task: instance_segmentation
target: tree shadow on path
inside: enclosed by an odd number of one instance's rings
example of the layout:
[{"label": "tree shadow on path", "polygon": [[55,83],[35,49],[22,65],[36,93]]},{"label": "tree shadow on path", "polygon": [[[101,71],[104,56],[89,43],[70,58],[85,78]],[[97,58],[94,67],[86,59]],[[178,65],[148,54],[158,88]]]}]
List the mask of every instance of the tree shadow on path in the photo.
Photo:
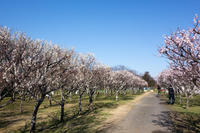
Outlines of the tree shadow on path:
[{"label": "tree shadow on path", "polygon": [[156,131],[152,131],[152,133],[168,133],[170,132],[158,130],[154,130]]},{"label": "tree shadow on path", "polygon": [[[161,127],[163,127],[167,129],[169,131],[173,131],[174,127],[173,129],[173,122],[170,120],[172,119],[170,115],[170,111],[163,111],[159,114],[154,115],[156,114],[152,114],[153,118],[154,116],[155,118],[156,119],[152,120],[152,123]],[[158,131],[153,131],[153,133],[155,133]],[[159,131],[162,133],[162,132],[165,133],[163,131]]]}]

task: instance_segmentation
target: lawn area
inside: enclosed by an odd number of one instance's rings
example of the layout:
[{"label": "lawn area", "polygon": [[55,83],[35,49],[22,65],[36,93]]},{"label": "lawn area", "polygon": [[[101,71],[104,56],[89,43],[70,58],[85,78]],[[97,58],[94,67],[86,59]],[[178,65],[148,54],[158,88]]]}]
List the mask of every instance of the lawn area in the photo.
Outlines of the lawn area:
[{"label": "lawn area", "polygon": [[[76,96],[73,97],[73,103],[66,99],[65,109],[65,113],[64,122],[62,123],[59,122],[60,106],[53,101],[53,106],[49,106],[49,101],[48,103],[47,97],[44,102],[41,106],[39,110],[37,119],[36,132],[46,132],[51,133],[55,132],[60,132],[79,133],[77,132],[86,133],[92,133],[98,131],[107,119],[111,116],[114,109],[132,102],[135,97],[141,94],[130,95],[132,94],[120,95],[119,101],[115,101],[115,96],[104,96],[101,92],[97,98],[94,102],[92,106],[88,107],[88,98],[86,95],[83,100],[83,109],[82,113],[78,116],[78,104],[77,100],[78,100]],[[16,101],[16,102],[10,105],[0,109],[0,132],[16,132],[20,133],[29,131],[32,111],[34,107],[34,101],[24,102],[23,105],[23,113],[20,113],[20,101]],[[59,100],[60,98],[59,93],[54,99]]]},{"label": "lawn area", "polygon": [[[182,104],[179,104],[179,97],[176,97],[176,101],[174,105],[168,105],[168,106],[171,111],[171,117],[173,121],[174,127],[174,132],[179,133],[200,133],[200,95],[197,95],[190,99],[190,105],[189,109],[186,109],[185,105],[186,101],[186,98],[183,97],[182,102]],[[168,100],[167,96],[163,96],[162,99]]]}]

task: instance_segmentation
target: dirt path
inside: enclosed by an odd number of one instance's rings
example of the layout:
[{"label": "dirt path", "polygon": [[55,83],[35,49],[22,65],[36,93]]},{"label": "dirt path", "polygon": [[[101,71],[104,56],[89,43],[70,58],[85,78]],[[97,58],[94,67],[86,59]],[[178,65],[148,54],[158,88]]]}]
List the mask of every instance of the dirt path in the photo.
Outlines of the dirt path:
[{"label": "dirt path", "polygon": [[170,133],[171,131],[172,124],[169,118],[170,118],[169,115],[170,113],[168,108],[163,104],[164,102],[159,99],[154,93],[148,93],[148,94],[142,97],[139,101],[134,103],[133,107],[129,113],[119,122],[118,123],[103,131],[103,132],[110,133]]}]

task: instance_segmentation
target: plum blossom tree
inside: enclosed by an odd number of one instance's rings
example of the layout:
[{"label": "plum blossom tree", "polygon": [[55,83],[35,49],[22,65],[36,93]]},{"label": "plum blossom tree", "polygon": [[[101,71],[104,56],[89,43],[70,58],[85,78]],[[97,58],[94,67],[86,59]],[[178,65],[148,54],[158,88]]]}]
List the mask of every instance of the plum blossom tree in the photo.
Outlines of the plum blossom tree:
[{"label": "plum blossom tree", "polygon": [[110,74],[111,72],[110,77],[111,75],[110,80],[110,86],[109,88],[113,89],[115,91],[116,97],[116,101],[118,101],[119,95],[119,93],[123,91],[124,93],[127,89],[132,88],[134,88],[139,87],[137,88],[142,88],[146,86],[147,86],[147,82],[145,81],[141,78],[135,75],[131,72],[126,70],[120,70],[116,71],[111,71]]},{"label": "plum blossom tree", "polygon": [[95,88],[94,91],[95,94],[97,89],[102,89],[104,90],[104,94],[107,95],[109,89],[109,85],[111,80],[110,79],[111,68],[105,65],[99,64],[101,63],[96,63],[92,72],[93,75],[92,82],[93,85],[91,85]]},{"label": "plum blossom tree", "polygon": [[0,67],[2,76],[1,80],[0,97],[0,101],[5,97],[10,97],[10,100],[8,101],[3,105],[0,106],[2,107],[13,102],[17,99],[23,98],[22,101],[25,96],[32,93],[32,90],[28,90],[29,86],[30,88],[29,80],[33,73],[36,73],[37,71],[41,66],[37,65],[36,67],[35,62],[41,62],[40,57],[42,53],[42,48],[41,41],[37,40],[33,40],[29,38],[24,34],[20,33],[12,33],[9,29],[0,27],[0,40],[1,54],[0,52],[1,63]]},{"label": "plum blossom tree", "polygon": [[56,78],[56,83],[54,87],[55,88],[59,89],[61,93],[61,98],[60,103],[59,103],[61,107],[61,111],[60,120],[62,123],[64,120],[64,109],[65,99],[69,94],[70,92],[75,91],[75,88],[73,86],[74,81],[73,83],[74,78],[77,73],[77,70],[75,64],[76,58],[75,54],[73,50],[63,50],[58,52],[58,57],[56,57],[60,60],[64,57],[63,61],[58,64],[58,69],[57,74],[55,78]]},{"label": "plum blossom tree", "polygon": [[170,64],[173,70],[184,71],[188,76],[191,81],[195,86],[199,86],[200,84],[200,38],[199,29],[200,29],[198,17],[196,16],[194,19],[194,27],[187,30],[182,30],[178,29],[175,33],[173,33],[170,35],[165,37],[165,45],[159,49],[159,51],[163,56],[168,58],[170,60]]},{"label": "plum blossom tree", "polygon": [[25,36],[25,34],[19,33],[15,33],[12,35],[10,31],[6,28],[0,28],[0,46],[2,50],[0,54],[0,58],[1,62],[0,69],[2,76],[1,81],[0,96],[0,102],[5,96],[10,96],[10,100],[5,104],[0,106],[1,107],[15,101],[16,97],[19,96],[21,97],[27,95],[27,96],[35,98],[36,102],[34,110],[32,116],[31,124],[31,128],[30,132],[34,132],[35,130],[36,119],[38,110],[44,99],[45,95],[58,88],[55,88],[57,79],[58,65],[59,64],[64,61],[68,54],[61,56],[61,49],[55,46],[51,46],[51,44],[45,41],[33,40]]},{"label": "plum blossom tree", "polygon": [[66,50],[64,54],[59,54],[63,51],[58,47],[57,48],[54,44],[53,47],[50,43],[46,42],[41,42],[41,45],[40,50],[42,51],[40,55],[37,59],[36,57],[34,61],[31,65],[38,69],[35,71],[37,72],[31,73],[31,75],[26,83],[27,83],[28,90],[31,96],[35,98],[36,100],[36,102],[34,110],[32,116],[31,124],[31,128],[30,132],[34,132],[36,123],[37,113],[40,106],[44,100],[46,95],[53,91],[59,89],[55,86],[57,86],[58,76],[57,74],[60,69],[59,68],[59,64],[60,64],[66,61],[66,58],[68,58],[68,54]]},{"label": "plum blossom tree", "polygon": [[189,108],[189,100],[195,93],[197,89],[197,88],[189,78],[183,71],[179,71],[170,69],[166,69],[168,70],[165,70],[158,75],[157,81],[159,85],[166,88],[170,86],[170,85],[173,86],[173,87],[178,94],[179,92],[180,100],[180,104],[182,104],[181,98],[182,100],[181,96],[183,93],[186,97],[186,108]]},{"label": "plum blossom tree", "polygon": [[[38,111],[41,105],[45,99],[45,96],[49,94],[54,91],[60,92],[61,98],[59,102],[61,110],[60,115],[60,121],[64,121],[64,111],[65,99],[73,92],[77,91],[79,98],[78,102],[79,108],[79,114],[82,110],[82,95],[87,93],[89,97],[89,104],[92,105],[93,99],[97,94],[97,90],[104,89],[106,96],[108,91],[115,92],[116,96],[116,100],[118,100],[120,92],[124,92],[128,89],[133,88],[141,88],[146,86],[148,84],[141,77],[137,76],[132,72],[128,70],[119,70],[115,71],[108,67],[96,62],[95,57],[91,54],[77,54],[72,50],[62,49],[55,45],[50,42],[38,40],[34,40],[28,37],[22,33],[13,33],[7,28],[0,27],[0,63],[0,108],[5,106],[13,102],[17,99],[21,99],[21,105],[20,107],[22,112],[22,100],[35,100],[35,104],[32,115],[30,132],[35,132],[36,128],[36,123]],[[5,103],[1,105],[1,101],[6,97],[9,97],[9,100]]]},{"label": "plum blossom tree", "polygon": [[88,93],[92,93],[90,91],[90,87],[92,80],[92,71],[96,62],[96,61],[95,57],[91,54],[86,54],[88,55],[82,54],[80,54],[78,58],[78,74],[76,76],[76,80],[78,92],[79,98],[79,113],[83,112],[82,111],[82,102],[81,104],[83,94],[88,90]]},{"label": "plum blossom tree", "polygon": [[0,96],[0,101],[4,99],[6,97],[10,97],[10,100],[5,103],[4,105],[0,105],[0,107],[2,107],[6,105],[15,101],[17,93],[23,90],[23,85],[24,81],[30,73],[30,68],[27,64],[27,58],[29,58],[30,54],[28,51],[32,48],[29,44],[31,44],[34,42],[29,38],[27,38],[24,34],[20,33],[13,33],[13,35],[9,29],[4,27],[0,27],[0,46],[1,50],[0,55],[0,59],[1,63],[0,68],[1,77]]},{"label": "plum blossom tree", "polygon": [[99,63],[96,63],[91,71],[92,77],[91,81],[89,85],[88,91],[89,101],[89,105],[91,105],[93,101],[93,95],[95,100],[97,95],[97,90],[103,89],[104,88],[104,84],[103,86],[104,82],[103,79],[105,75],[104,67]]},{"label": "plum blossom tree", "polygon": [[[200,86],[200,33],[200,29],[198,16],[195,16],[194,21],[194,27],[190,28],[187,30],[182,29],[184,30],[177,29],[177,31],[165,37],[165,45],[160,48],[159,51],[161,55],[169,59],[170,67],[171,70],[166,71],[159,76],[160,84],[163,83],[161,82],[169,84],[169,83],[163,81],[167,81],[174,85],[175,87],[179,87],[179,89],[178,90],[184,93],[187,99],[187,109],[189,106],[189,99]],[[169,73],[173,75],[173,77],[168,75]],[[166,78],[169,78],[169,76],[171,80],[166,80]]]}]

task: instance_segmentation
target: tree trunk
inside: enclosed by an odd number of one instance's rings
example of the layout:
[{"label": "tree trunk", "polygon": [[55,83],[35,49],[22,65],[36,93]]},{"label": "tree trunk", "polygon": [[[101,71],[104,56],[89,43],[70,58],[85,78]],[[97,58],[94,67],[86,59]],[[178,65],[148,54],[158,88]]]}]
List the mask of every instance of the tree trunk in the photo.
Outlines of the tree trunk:
[{"label": "tree trunk", "polygon": [[89,92],[89,104],[90,106],[93,102],[93,96],[94,92],[95,91],[91,90]]},{"label": "tree trunk", "polygon": [[95,90],[94,95],[94,99],[96,102],[96,98],[98,94],[96,90]]},{"label": "tree trunk", "polygon": [[189,107],[189,98],[190,97],[186,96],[186,109],[190,108]]},{"label": "tree trunk", "polygon": [[64,96],[63,92],[64,93],[62,89],[61,92],[61,103],[60,104],[61,108],[60,121],[63,122],[64,120],[64,107],[65,101]]},{"label": "tree trunk", "polygon": [[123,94],[126,95],[126,90],[125,91],[124,89]]},{"label": "tree trunk", "polygon": [[70,97],[70,102],[72,102],[72,92],[70,92],[70,96],[69,99]]},{"label": "tree trunk", "polygon": [[50,93],[48,98],[49,102],[49,105],[52,106],[52,101]]},{"label": "tree trunk", "polygon": [[182,97],[180,93],[179,96],[179,104],[182,105]]},{"label": "tree trunk", "polygon": [[137,88],[136,94],[140,94],[140,90],[141,89]]},{"label": "tree trunk", "polygon": [[114,95],[113,94],[113,91],[114,90],[110,89],[110,96]]},{"label": "tree trunk", "polygon": [[117,89],[116,94],[116,100],[117,102],[119,98],[118,94],[119,96],[119,91]]},{"label": "tree trunk", "polygon": [[104,95],[107,96],[108,96],[109,90],[107,87],[104,89]]},{"label": "tree trunk", "polygon": [[20,107],[20,113],[23,113],[23,110],[22,106],[23,102],[23,98],[21,96]]},{"label": "tree trunk", "polygon": [[105,97],[107,94],[107,90],[108,89],[104,88],[104,93]]},{"label": "tree trunk", "polygon": [[140,94],[144,92],[144,89],[143,88],[139,88],[140,92]]},{"label": "tree trunk", "polygon": [[89,94],[89,105],[91,105],[93,101],[92,96],[92,94]]},{"label": "tree trunk", "polygon": [[133,96],[134,92],[134,89],[132,87],[131,89],[131,93]]},{"label": "tree trunk", "polygon": [[40,106],[44,100],[45,99],[45,95],[42,95],[40,99],[38,100],[37,101],[35,105],[34,110],[32,115],[31,126],[30,133],[35,133],[35,129],[37,116],[38,110]]},{"label": "tree trunk", "polygon": [[81,100],[82,95],[80,93],[79,96],[79,115],[82,111],[82,107]]}]

